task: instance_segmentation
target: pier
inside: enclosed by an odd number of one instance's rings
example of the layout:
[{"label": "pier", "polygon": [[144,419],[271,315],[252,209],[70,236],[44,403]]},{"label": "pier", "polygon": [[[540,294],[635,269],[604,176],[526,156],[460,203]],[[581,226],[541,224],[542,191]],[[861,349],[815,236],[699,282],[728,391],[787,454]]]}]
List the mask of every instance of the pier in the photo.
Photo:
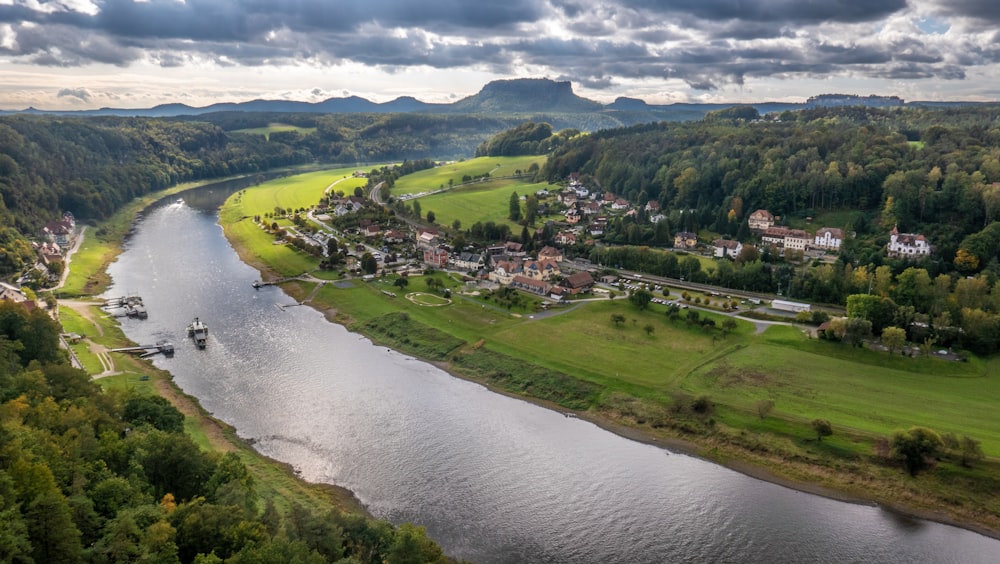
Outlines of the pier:
[{"label": "pier", "polygon": [[166,356],[172,356],[174,352],[174,347],[172,343],[165,341],[161,341],[154,345],[143,345],[110,349],[109,352],[121,352],[140,353],[140,358],[145,358],[153,355],[162,353]]},{"label": "pier", "polygon": [[148,317],[148,313],[142,300],[141,296],[134,295],[108,299],[102,307],[104,309],[120,309],[124,311],[124,315],[131,318],[145,319]]}]

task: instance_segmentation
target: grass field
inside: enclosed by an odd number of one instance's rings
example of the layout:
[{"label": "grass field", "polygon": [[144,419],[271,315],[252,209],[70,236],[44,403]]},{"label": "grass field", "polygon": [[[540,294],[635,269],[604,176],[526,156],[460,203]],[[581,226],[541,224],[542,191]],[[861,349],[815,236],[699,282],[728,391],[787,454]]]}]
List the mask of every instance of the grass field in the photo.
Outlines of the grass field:
[{"label": "grass field", "polygon": [[281,123],[270,123],[267,127],[240,129],[242,130],[235,130],[234,133],[244,133],[262,135],[269,139],[269,134],[277,132],[283,132],[296,131],[304,135],[312,133],[316,131],[316,127],[307,128]]},{"label": "grass field", "polygon": [[391,192],[395,196],[430,191],[449,186],[449,181],[456,185],[461,184],[464,176],[475,177],[488,173],[493,177],[513,176],[518,169],[526,173],[532,163],[537,163],[539,167],[543,166],[546,160],[546,156],[522,156],[520,157],[483,157],[457,162],[448,163],[441,166],[407,175],[397,180]]},{"label": "grass field", "polygon": [[[775,402],[773,416],[798,423],[796,432],[809,437],[808,422],[816,418],[829,419],[835,427],[865,434],[888,436],[895,430],[923,424],[943,433],[967,434],[980,441],[989,456],[1000,456],[1000,422],[990,406],[1000,403],[1000,359],[959,363],[935,359],[902,357],[809,338],[799,329],[776,325],[762,335],[754,335],[750,324],[741,320],[737,330],[723,338],[666,318],[660,306],[641,312],[623,299],[592,302],[565,313],[540,320],[487,308],[474,298],[456,298],[451,306],[423,308],[401,298],[386,298],[380,290],[395,290],[389,280],[369,283],[357,281],[348,290],[325,285],[313,305],[335,309],[357,325],[391,312],[405,311],[415,320],[472,343],[479,342],[494,350],[601,385],[609,393],[620,392],[662,403],[679,391],[696,396],[704,394],[729,409],[730,419],[734,424],[752,415],[756,419],[755,403],[764,398]],[[610,321],[612,313],[624,314],[626,322],[618,327]],[[421,288],[419,278],[412,278],[409,289]],[[703,313],[722,323],[723,315]],[[645,325],[653,326],[653,333],[646,333]]]},{"label": "grass field", "polygon": [[804,218],[788,218],[788,225],[793,228],[814,232],[819,229],[825,227],[832,227],[841,229],[851,226],[856,225],[861,217],[865,215],[865,212],[854,210],[836,210],[832,211],[825,211],[816,215],[811,222],[807,224]]},{"label": "grass field", "polygon": [[[244,256],[245,260],[267,266],[280,277],[296,276],[316,268],[317,259],[283,244],[275,244],[275,237],[263,230],[252,220],[253,216],[271,213],[277,208],[290,209],[309,209],[318,203],[327,189],[353,194],[355,187],[364,186],[368,180],[351,176],[353,167],[314,172],[273,180],[243,191],[230,198],[220,211],[220,222],[225,230],[227,237],[239,247],[246,248],[251,256]],[[276,222],[283,227],[291,225],[290,221],[282,219]]]},{"label": "grass field", "polygon": [[422,212],[433,211],[436,217],[435,222],[441,225],[451,225],[457,218],[463,227],[467,228],[478,222],[491,222],[508,225],[516,236],[520,234],[521,226],[508,219],[510,207],[510,195],[515,192],[520,196],[535,192],[541,188],[549,188],[548,184],[527,183],[515,180],[495,180],[456,188],[437,194],[419,198]]},{"label": "grass field", "polygon": [[245,215],[252,215],[273,212],[276,207],[295,210],[303,208],[307,209],[317,204],[329,186],[334,191],[342,191],[346,194],[353,195],[355,187],[364,187],[368,179],[352,177],[355,167],[320,171],[273,180],[243,192],[242,197],[242,209]]}]

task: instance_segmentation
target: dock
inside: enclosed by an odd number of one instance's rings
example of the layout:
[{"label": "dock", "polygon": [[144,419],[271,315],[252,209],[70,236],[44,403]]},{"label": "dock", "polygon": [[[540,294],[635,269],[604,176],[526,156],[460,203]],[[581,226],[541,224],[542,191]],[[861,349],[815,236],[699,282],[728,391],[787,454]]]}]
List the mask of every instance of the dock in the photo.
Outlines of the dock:
[{"label": "dock", "polygon": [[135,295],[130,295],[117,298],[107,299],[102,307],[104,309],[121,309],[127,317],[133,318],[144,319],[148,318],[148,313],[142,300],[141,296]]},{"label": "dock", "polygon": [[172,356],[174,352],[174,348],[173,344],[167,341],[161,341],[154,345],[143,345],[110,349],[109,352],[121,352],[140,353],[140,358],[145,358],[153,355],[162,353],[166,356]]}]

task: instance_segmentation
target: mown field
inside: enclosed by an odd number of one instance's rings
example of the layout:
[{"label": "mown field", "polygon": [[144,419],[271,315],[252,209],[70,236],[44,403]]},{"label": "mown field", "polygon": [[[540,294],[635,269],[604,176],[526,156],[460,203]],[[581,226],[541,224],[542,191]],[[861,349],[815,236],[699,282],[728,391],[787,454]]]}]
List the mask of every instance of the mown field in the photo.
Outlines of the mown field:
[{"label": "mown field", "polygon": [[[521,226],[508,219],[510,207],[510,197],[513,192],[521,196],[535,192],[540,189],[551,188],[547,183],[527,183],[515,180],[493,180],[459,187],[440,193],[419,198],[423,216],[429,211],[434,211],[436,224],[451,226],[455,220],[460,221],[463,228],[468,228],[478,222],[486,223],[491,221],[499,225],[506,224],[516,236],[520,234]],[[542,224],[539,217],[538,225]]]},{"label": "mown field", "polygon": [[364,178],[356,178],[351,175],[357,169],[353,167],[320,171],[273,180],[263,184],[259,189],[245,191],[242,202],[244,211],[250,214],[261,214],[274,211],[276,207],[297,210],[303,208],[307,209],[315,206],[328,188],[334,192],[342,191],[348,195],[353,195],[355,187],[364,187],[368,180]]},{"label": "mown field", "polygon": [[817,417],[827,419],[835,425],[873,434],[888,435],[894,430],[924,425],[941,433],[951,432],[958,436],[967,435],[981,441],[984,451],[991,456],[1000,456],[1000,420],[992,409],[1000,400],[1000,362],[975,360],[965,363],[932,358],[912,358],[864,349],[851,349],[840,343],[806,339],[793,331],[775,327],[748,345],[684,376],[681,386],[695,393],[709,393],[720,402],[756,417],[755,405],[758,400],[774,400],[776,413],[794,420],[809,421]]},{"label": "mown field", "polygon": [[[349,289],[326,284],[312,305],[337,310],[344,320],[358,331],[364,323],[393,312],[406,311],[414,320],[474,344],[600,385],[608,394],[617,392],[668,405],[674,394],[705,395],[720,406],[718,421],[737,425],[758,423],[757,400],[774,400],[775,407],[769,417],[788,420],[782,431],[804,439],[812,438],[811,419],[829,419],[837,432],[859,433],[873,438],[918,425],[979,439],[986,454],[1000,457],[1000,421],[990,407],[1000,401],[1000,360],[961,363],[931,358],[912,358],[849,347],[808,337],[802,329],[777,325],[757,336],[750,323],[741,320],[736,330],[725,336],[688,325],[684,320],[669,320],[660,305],[641,312],[624,299],[592,301],[549,317],[507,313],[473,298],[454,295],[454,304],[442,307],[420,307],[401,297],[387,298],[380,290],[397,290],[390,279],[368,283],[355,281]],[[420,276],[411,279],[408,291],[426,288]],[[625,323],[617,325],[610,320],[614,313],[625,315]],[[724,315],[702,312],[721,323]],[[868,450],[868,440],[857,447]]]},{"label": "mown field", "polygon": [[532,163],[537,163],[540,168],[545,164],[546,156],[528,156],[526,157],[483,157],[457,162],[447,163],[443,165],[404,176],[396,181],[391,192],[395,196],[424,192],[435,190],[449,186],[449,182],[455,185],[461,184],[463,177],[468,176],[473,178],[487,173],[492,177],[501,177],[514,175],[518,169],[526,173]]},{"label": "mown field", "polygon": [[262,135],[267,139],[271,133],[295,131],[300,133],[303,135],[307,135],[316,131],[316,127],[307,128],[281,123],[270,123],[267,127],[251,128],[236,130],[233,133],[244,133]]}]

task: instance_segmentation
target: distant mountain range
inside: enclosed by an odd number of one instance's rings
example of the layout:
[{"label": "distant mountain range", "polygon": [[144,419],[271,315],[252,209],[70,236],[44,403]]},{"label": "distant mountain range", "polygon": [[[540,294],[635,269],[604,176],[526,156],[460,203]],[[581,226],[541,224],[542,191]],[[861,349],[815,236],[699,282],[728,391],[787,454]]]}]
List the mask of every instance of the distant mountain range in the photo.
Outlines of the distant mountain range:
[{"label": "distant mountain range", "polygon": [[63,111],[48,111],[31,108],[21,111],[0,111],[0,114],[42,114],[51,115],[169,117],[197,115],[220,112],[315,113],[415,113],[454,114],[546,114],[614,113],[630,114],[627,122],[657,121],[661,120],[678,121],[699,119],[710,111],[745,105],[753,106],[762,114],[827,106],[860,105],[874,107],[901,106],[964,106],[982,104],[974,102],[905,102],[897,97],[826,94],[812,97],[804,103],[767,102],[743,104],[730,103],[706,104],[679,103],[664,105],[651,105],[640,99],[621,97],[607,105],[575,95],[570,82],[545,79],[513,79],[493,81],[485,85],[479,93],[448,104],[425,103],[409,96],[400,97],[386,103],[378,103],[356,96],[332,98],[316,103],[282,100],[257,100],[235,103],[218,103],[203,107],[194,107],[183,104],[165,104],[146,109],[105,108],[93,110]]}]

